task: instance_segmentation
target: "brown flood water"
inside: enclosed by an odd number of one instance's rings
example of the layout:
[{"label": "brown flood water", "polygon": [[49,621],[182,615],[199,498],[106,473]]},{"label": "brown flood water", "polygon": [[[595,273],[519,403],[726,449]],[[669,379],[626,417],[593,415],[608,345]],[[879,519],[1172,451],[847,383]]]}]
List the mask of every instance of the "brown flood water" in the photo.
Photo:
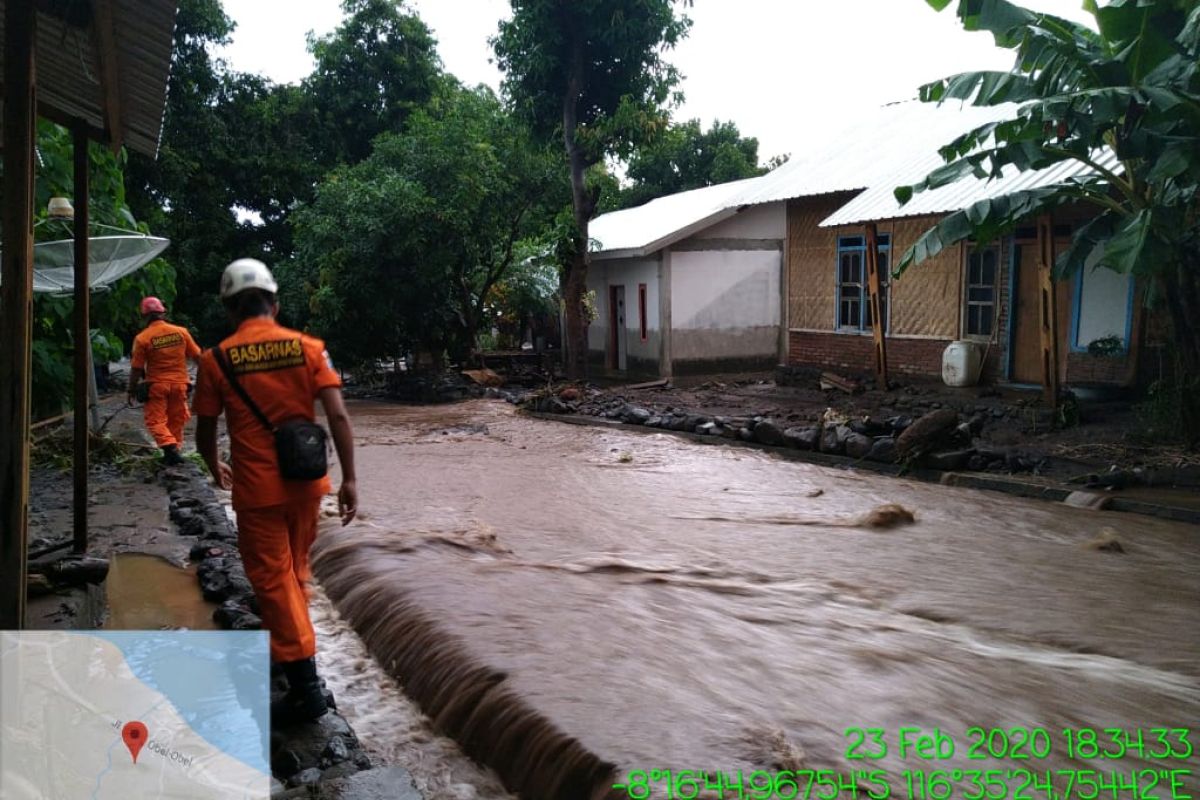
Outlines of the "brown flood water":
[{"label": "brown flood water", "polygon": [[[386,668],[392,660],[408,693],[443,705],[503,678],[506,698],[550,722],[624,777],[628,770],[886,769],[896,787],[901,769],[1190,767],[1193,795],[1200,759],[1162,763],[1132,757],[1098,764],[1068,763],[1062,729],[1145,728],[1195,726],[1200,708],[1200,529],[1132,515],[1085,510],[794,462],[747,449],[524,419],[502,404],[479,401],[441,409],[354,404],[362,521],[318,539],[317,571],[327,593]],[[1053,750],[1047,759],[996,763],[966,759],[972,726],[1046,728]],[[957,746],[953,757],[937,763],[898,757],[899,729],[908,726],[947,733]],[[847,761],[847,727],[883,728],[891,752],[880,762]],[[853,517],[886,502],[914,510],[916,522],[884,530],[854,526]],[[1106,527],[1115,531],[1124,553],[1088,548]],[[476,746],[485,758],[520,760],[514,746]],[[437,663],[443,655],[483,665],[483,673]],[[476,729],[450,709],[442,727]]]},{"label": "brown flood water", "polygon": [[118,553],[111,557],[109,573],[105,584],[109,613],[105,628],[116,630],[148,630],[171,629],[208,630],[217,628],[211,617],[217,605],[204,601],[199,595],[195,568],[180,568],[157,556],[138,553]]}]

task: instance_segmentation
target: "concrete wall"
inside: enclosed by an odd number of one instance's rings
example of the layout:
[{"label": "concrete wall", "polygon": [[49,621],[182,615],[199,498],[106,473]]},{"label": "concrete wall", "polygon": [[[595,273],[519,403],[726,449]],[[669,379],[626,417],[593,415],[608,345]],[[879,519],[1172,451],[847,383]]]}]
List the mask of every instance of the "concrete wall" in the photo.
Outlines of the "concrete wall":
[{"label": "concrete wall", "polygon": [[[653,257],[641,259],[609,259],[593,261],[589,270],[588,289],[595,290],[597,317],[588,327],[589,360],[594,364],[605,366],[610,336],[610,287],[624,286],[626,315],[626,371],[632,373],[645,373],[658,374],[662,342],[662,334],[659,308],[660,284],[659,280],[660,258]],[[638,293],[640,284],[646,284],[647,335],[644,341],[641,336]]]},{"label": "concrete wall", "polygon": [[786,237],[787,214],[786,202],[781,201],[772,203],[749,206],[734,216],[696,234],[693,239],[769,239],[781,241]]},{"label": "concrete wall", "polygon": [[[780,274],[783,252],[779,249],[723,249],[713,250],[671,249],[671,352],[673,370],[678,373],[751,369],[773,366],[777,362],[780,319]],[[753,246],[766,248],[768,243],[754,242]]]}]

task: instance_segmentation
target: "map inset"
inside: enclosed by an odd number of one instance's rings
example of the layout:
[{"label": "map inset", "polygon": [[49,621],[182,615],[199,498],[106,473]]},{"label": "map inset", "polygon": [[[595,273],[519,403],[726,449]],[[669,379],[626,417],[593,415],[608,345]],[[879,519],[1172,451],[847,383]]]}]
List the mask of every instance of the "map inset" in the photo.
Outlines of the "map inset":
[{"label": "map inset", "polygon": [[129,798],[197,799],[220,798],[255,800],[269,798],[269,666],[267,633],[260,631],[88,632],[0,632],[0,782],[5,800],[125,800]]}]

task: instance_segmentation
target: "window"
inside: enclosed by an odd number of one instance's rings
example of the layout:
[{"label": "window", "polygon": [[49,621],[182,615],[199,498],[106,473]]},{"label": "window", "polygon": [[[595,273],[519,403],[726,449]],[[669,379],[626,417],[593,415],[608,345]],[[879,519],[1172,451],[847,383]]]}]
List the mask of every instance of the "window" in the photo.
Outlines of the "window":
[{"label": "window", "polygon": [[[868,279],[865,261],[866,251],[865,236],[839,237],[838,244],[837,287],[837,329],[862,332],[871,330],[873,326],[870,307]],[[888,309],[890,262],[890,234],[878,234],[877,239],[878,266],[880,281],[880,298],[884,329],[887,330],[889,316]]]},{"label": "window", "polygon": [[647,341],[647,284],[641,282],[638,286],[638,299],[640,340],[644,342]]},{"label": "window", "polygon": [[968,251],[966,270],[965,325],[965,336],[991,337],[995,323],[995,317],[999,253],[995,247]]},{"label": "window", "polygon": [[1134,280],[1132,275],[1120,273],[1094,265],[1086,265],[1077,276],[1074,321],[1073,349],[1077,352],[1089,352],[1089,345],[1106,345],[1110,348],[1119,347],[1115,352],[1124,352],[1128,349],[1132,312]]}]

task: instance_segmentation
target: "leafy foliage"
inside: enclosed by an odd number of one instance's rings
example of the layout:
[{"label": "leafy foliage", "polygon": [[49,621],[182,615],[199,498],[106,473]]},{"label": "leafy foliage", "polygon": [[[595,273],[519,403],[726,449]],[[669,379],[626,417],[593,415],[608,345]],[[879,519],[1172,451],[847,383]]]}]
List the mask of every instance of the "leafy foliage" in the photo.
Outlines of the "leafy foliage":
[{"label": "leafy foliage", "polygon": [[327,37],[310,39],[309,48],[317,63],[314,73],[305,82],[304,90],[313,109],[316,126],[321,133],[318,149],[323,164],[355,163],[369,156],[372,142],[380,133],[399,130],[410,114],[431,100],[443,78],[431,31],[414,13],[408,12],[402,0],[343,0],[342,7],[347,19]]},{"label": "leafy foliage", "polygon": [[[72,296],[35,295],[33,300],[32,393],[34,415],[41,416],[57,412],[72,397],[74,340],[72,335],[74,303]],[[174,298],[174,270],[161,257],[104,290],[92,292],[90,306],[91,336],[95,360],[118,360],[124,352],[123,342],[129,342],[140,326],[138,304],[143,296],[155,294],[169,304]],[[73,143],[70,131],[43,120],[38,122],[37,139],[38,158],[35,187],[35,237],[39,242],[73,238],[73,224],[46,219],[48,200],[55,196],[73,197]],[[91,222],[146,233],[150,232],[146,225],[138,224],[126,202],[123,167],[124,159],[98,144],[89,143],[89,214]],[[92,235],[112,232],[93,228]]]},{"label": "leafy foliage", "polygon": [[628,158],[636,147],[656,137],[667,126],[666,104],[680,97],[675,91],[680,75],[662,56],[687,33],[691,21],[685,16],[676,16],[674,0],[511,0],[513,18],[503,22],[493,42],[498,64],[505,74],[504,90],[511,106],[547,142],[561,137],[569,169],[575,230],[569,247],[559,246],[563,256],[561,285],[566,314],[566,343],[569,375],[581,377],[586,365],[586,324],[584,302],[588,261],[588,223],[599,205],[598,185],[587,186],[587,170],[610,156]]},{"label": "leafy foliage", "polygon": [[[294,251],[290,213],[311,199],[323,176],[343,163],[354,163],[369,154],[372,139],[381,132],[398,130],[412,110],[428,101],[442,80],[432,37],[423,23],[396,0],[348,0],[342,4],[347,17],[332,34],[308,43],[317,63],[313,74],[299,85],[276,85],[258,76],[235,72],[211,56],[212,47],[227,43],[234,26],[217,0],[180,0],[163,139],[158,161],[131,156],[130,182],[135,212],[173,242],[168,255],[177,266],[180,303],[176,315],[198,326],[201,341],[213,341],[226,333],[227,321],[215,294],[223,266],[238,257],[258,257],[274,267],[287,261]],[[305,318],[305,310],[287,304],[283,309],[285,321],[296,322]]]},{"label": "leafy foliage", "polygon": [[[1177,377],[1200,390],[1200,197],[1200,7],[1192,0],[1110,0],[1104,7],[1092,0],[1086,5],[1096,19],[1097,31],[1051,15],[1032,12],[1004,0],[959,0],[958,15],[967,29],[989,31],[998,45],[1017,52],[1012,72],[976,72],[957,75],[921,87],[923,101],[963,100],[982,107],[1012,102],[1020,104],[1012,118],[983,125],[957,138],[940,151],[946,163],[917,185],[897,188],[896,196],[903,204],[917,191],[936,188],[969,176],[994,179],[1007,170],[1035,170],[1072,162],[1088,168],[1083,175],[978,203],[949,216],[919,239],[898,264],[898,272],[967,237],[986,241],[1013,229],[1021,220],[1074,203],[1093,208],[1095,216],[1075,233],[1071,245],[1058,256],[1055,269],[1058,278],[1095,266],[1141,277],[1151,300],[1162,300],[1168,309],[1183,369]],[[1180,421],[1189,442],[1200,443],[1200,392],[1188,390]],[[928,0],[939,11],[951,0]]]},{"label": "leafy foliage", "polygon": [[547,149],[534,143],[487,89],[470,91],[455,87],[412,115],[402,134],[382,134],[366,161],[334,171],[319,187],[315,201],[294,216],[298,258],[284,272],[287,282],[303,286],[311,324],[342,360],[358,363],[403,353],[412,348],[462,357],[471,349],[493,289],[518,261],[524,244],[555,209],[565,203],[565,187],[556,191],[555,161]]},{"label": "leafy foliage", "polygon": [[702,130],[699,119],[693,119],[684,123],[670,126],[660,138],[634,152],[629,161],[627,175],[633,183],[621,194],[620,207],[632,207],[665,195],[765,174],[767,169],[759,164],[757,138],[742,137],[735,123],[715,121],[707,131]]}]

